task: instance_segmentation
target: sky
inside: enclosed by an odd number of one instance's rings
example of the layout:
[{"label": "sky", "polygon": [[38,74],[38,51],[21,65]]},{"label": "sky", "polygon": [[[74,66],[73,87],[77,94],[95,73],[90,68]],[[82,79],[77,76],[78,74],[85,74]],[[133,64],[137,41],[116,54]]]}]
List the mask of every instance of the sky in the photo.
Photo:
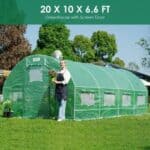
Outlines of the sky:
[{"label": "sky", "polygon": [[[134,62],[138,64],[140,68],[139,72],[145,73],[150,75],[150,69],[143,68],[141,65],[141,58],[145,56],[147,54],[145,50],[144,50],[138,45],[135,43],[137,42],[142,38],[150,38],[150,25],[67,25],[70,31],[70,40],[74,40],[72,39],[77,35],[81,34],[90,38],[93,32],[95,32],[99,30],[103,31],[107,31],[108,33],[113,34],[115,35],[117,44],[118,51],[116,55],[114,56],[120,58],[125,62],[126,66],[127,66],[129,62]],[[40,25],[28,25],[27,30],[25,36],[27,38],[33,49],[36,47],[36,42],[37,42]]]}]

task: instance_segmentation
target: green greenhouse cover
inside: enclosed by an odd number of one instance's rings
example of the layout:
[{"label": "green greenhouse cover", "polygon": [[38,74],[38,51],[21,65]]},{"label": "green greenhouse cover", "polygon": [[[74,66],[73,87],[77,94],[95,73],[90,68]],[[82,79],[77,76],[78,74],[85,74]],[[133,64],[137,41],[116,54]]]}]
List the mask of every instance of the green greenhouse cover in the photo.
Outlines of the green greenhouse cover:
[{"label": "green greenhouse cover", "polygon": [[[68,95],[66,113],[66,118],[71,119],[77,120],[88,119],[95,119],[125,115],[133,115],[145,113],[147,110],[147,101],[148,93],[146,88],[140,80],[135,75],[128,71],[120,69],[116,69],[109,67],[95,66],[97,65],[86,63],[74,62],[66,59],[67,67],[71,74],[71,80],[68,85]],[[55,90],[55,85],[52,83],[51,78],[48,72],[51,70],[59,71],[59,61],[52,57],[43,55],[32,55],[27,57],[22,60],[16,65],[7,79],[4,84],[3,91],[4,100],[8,99],[12,101],[13,105],[14,116],[18,116],[30,118],[40,117],[45,118],[53,117],[57,116],[57,111],[58,107],[55,98],[54,94]]]}]

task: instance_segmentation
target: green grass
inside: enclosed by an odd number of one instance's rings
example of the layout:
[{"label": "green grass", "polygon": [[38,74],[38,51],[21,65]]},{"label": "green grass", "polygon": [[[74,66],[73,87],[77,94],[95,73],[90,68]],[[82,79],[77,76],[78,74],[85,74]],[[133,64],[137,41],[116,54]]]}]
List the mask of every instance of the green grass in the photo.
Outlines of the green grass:
[{"label": "green grass", "polygon": [[0,150],[150,150],[150,114],[146,114],[139,116],[134,116],[115,118],[97,120],[85,121],[70,121],[58,122],[54,120],[44,119],[30,119],[8,118],[10,119],[4,118],[0,118]]},{"label": "green grass", "polygon": [[143,116],[129,117],[122,117],[118,118],[97,120],[89,121],[73,121],[57,122],[53,120],[33,119],[35,120],[25,119],[20,119],[14,118],[8,119],[0,118],[0,149],[3,150],[48,150],[52,149],[57,150],[82,150],[86,149],[91,150],[99,149],[106,150],[149,150],[150,148],[150,115],[141,115]]}]

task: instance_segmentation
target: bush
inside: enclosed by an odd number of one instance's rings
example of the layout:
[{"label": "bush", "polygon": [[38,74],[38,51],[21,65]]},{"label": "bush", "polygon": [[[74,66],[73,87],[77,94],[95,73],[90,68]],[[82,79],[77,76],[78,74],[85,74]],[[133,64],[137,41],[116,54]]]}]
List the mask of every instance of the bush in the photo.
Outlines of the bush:
[{"label": "bush", "polygon": [[12,102],[9,100],[7,100],[3,102],[2,107],[2,112],[4,117],[10,117],[12,114]]}]

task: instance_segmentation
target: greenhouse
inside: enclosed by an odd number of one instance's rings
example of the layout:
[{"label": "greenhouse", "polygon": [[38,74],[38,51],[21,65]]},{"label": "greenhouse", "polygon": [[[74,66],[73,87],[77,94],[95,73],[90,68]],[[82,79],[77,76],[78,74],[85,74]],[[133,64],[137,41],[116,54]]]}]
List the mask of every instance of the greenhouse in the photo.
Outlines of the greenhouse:
[{"label": "greenhouse", "polygon": [[[147,100],[148,94],[147,90],[141,81],[135,75],[128,71],[120,69],[116,69],[108,67],[97,66],[93,64],[75,62],[66,60],[68,68],[71,74],[71,80],[68,85],[68,96],[66,112],[66,118],[69,119],[79,120],[88,119],[96,119],[108,117],[113,117],[125,115],[133,115],[145,113],[147,110]],[[49,74],[49,70],[59,70],[59,62],[54,58],[49,56],[41,55],[32,55],[25,58],[16,65],[7,79],[4,84],[3,91],[4,100],[11,100],[13,105],[13,115],[18,116],[30,118],[40,117],[45,118],[53,117],[57,116],[57,103],[54,96],[55,86],[52,82]]]}]

